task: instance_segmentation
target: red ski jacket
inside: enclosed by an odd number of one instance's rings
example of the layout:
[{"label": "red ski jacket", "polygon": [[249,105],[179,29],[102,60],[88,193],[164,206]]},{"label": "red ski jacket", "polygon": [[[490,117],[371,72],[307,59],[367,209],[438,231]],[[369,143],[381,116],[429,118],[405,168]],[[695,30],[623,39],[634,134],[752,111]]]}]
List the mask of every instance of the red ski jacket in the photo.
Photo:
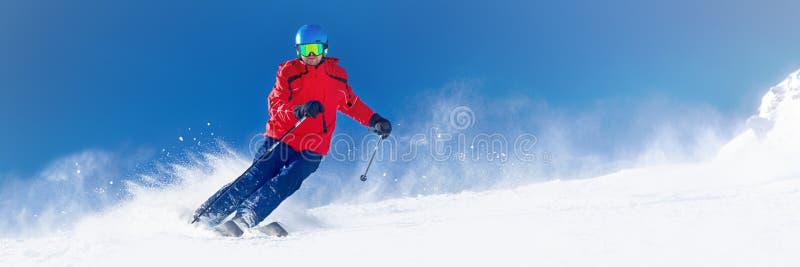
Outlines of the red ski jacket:
[{"label": "red ski jacket", "polygon": [[284,142],[296,151],[309,150],[325,156],[329,151],[332,134],[335,129],[337,110],[349,116],[363,125],[369,126],[369,121],[374,112],[354,94],[348,83],[348,77],[343,67],[337,65],[339,58],[327,57],[317,66],[310,66],[305,64],[299,59],[290,60],[281,64],[277,73],[275,85],[269,95],[268,100],[270,118],[267,122],[265,136],[278,139],[288,131],[298,120],[293,114],[294,107],[315,100],[322,103],[324,111],[314,118],[309,117],[284,139]]}]

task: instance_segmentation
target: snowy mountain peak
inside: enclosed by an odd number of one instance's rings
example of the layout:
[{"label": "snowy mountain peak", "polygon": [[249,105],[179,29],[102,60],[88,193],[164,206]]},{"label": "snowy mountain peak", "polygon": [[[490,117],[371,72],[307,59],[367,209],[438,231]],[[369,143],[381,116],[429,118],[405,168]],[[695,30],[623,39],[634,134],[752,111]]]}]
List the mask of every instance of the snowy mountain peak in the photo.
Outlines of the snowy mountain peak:
[{"label": "snowy mountain peak", "polygon": [[762,102],[759,110],[759,114],[755,115],[748,120],[747,125],[752,129],[760,136],[762,136],[772,129],[776,122],[789,119],[798,115],[800,111],[800,69],[791,74],[783,81],[772,87],[762,98]]}]

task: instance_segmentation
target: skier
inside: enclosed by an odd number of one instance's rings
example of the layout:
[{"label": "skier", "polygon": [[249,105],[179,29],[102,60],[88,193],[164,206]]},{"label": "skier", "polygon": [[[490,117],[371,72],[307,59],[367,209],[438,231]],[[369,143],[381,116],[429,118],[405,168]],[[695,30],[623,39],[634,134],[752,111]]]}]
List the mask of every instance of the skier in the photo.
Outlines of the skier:
[{"label": "skier", "polygon": [[[255,156],[253,163],[238,179],[222,188],[206,201],[195,213],[195,221],[200,221],[211,227],[215,227],[226,236],[241,236],[244,229],[255,227],[269,215],[283,201],[299,189],[303,181],[316,170],[324,156],[328,153],[332,134],[335,128],[337,110],[349,116],[363,125],[370,127],[383,138],[387,137],[392,129],[390,122],[376,113],[354,94],[348,82],[348,77],[344,69],[338,65],[339,59],[327,56],[328,42],[327,36],[319,25],[302,25],[295,35],[295,47],[298,58],[286,61],[279,66],[275,84],[267,99],[270,117],[266,125],[265,140]],[[272,153],[265,153],[272,145],[276,145]],[[221,222],[235,212],[232,220]],[[285,135],[283,142],[278,140]]]}]

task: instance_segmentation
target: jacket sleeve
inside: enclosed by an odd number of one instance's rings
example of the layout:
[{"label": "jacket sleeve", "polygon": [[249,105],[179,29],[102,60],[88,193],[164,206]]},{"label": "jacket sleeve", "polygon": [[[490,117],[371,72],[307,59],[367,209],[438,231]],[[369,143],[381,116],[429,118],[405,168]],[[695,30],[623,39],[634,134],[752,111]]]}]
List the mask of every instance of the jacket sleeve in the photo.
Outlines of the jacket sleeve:
[{"label": "jacket sleeve", "polygon": [[352,118],[361,124],[368,127],[371,118],[375,112],[355,94],[347,81],[347,75],[343,68],[339,68],[339,74],[344,80],[345,86],[343,92],[344,96],[338,105],[338,110]]},{"label": "jacket sleeve", "polygon": [[280,66],[276,76],[276,81],[274,86],[268,97],[269,115],[272,118],[283,124],[290,124],[297,121],[293,114],[293,110],[294,106],[291,103],[292,92],[289,86],[288,77],[290,76],[291,66],[284,64]]}]

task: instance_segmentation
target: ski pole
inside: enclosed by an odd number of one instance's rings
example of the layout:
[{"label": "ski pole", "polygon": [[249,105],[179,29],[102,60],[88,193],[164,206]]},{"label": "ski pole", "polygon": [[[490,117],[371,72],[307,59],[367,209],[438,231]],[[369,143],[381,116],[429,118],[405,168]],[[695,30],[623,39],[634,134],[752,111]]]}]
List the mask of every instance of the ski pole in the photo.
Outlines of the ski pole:
[{"label": "ski pole", "polygon": [[[222,193],[217,196],[210,204],[202,208],[201,212],[194,215],[193,221],[189,224],[192,224],[198,221],[200,217],[206,213],[210,207],[214,206],[215,203],[230,190],[231,186],[237,183],[243,176],[242,174],[232,182],[226,186]],[[308,117],[304,116],[299,120],[284,134],[279,138],[279,140],[271,145],[262,157],[263,158],[270,156],[271,154],[278,145],[280,143],[304,121]],[[251,166],[251,167],[257,163],[255,161]]]},{"label": "ski pole", "polygon": [[374,159],[380,145],[385,136],[381,135],[379,140],[378,141],[375,146],[372,154],[368,164],[364,172],[365,173],[360,176],[360,180],[364,182],[367,180],[367,173]]}]

